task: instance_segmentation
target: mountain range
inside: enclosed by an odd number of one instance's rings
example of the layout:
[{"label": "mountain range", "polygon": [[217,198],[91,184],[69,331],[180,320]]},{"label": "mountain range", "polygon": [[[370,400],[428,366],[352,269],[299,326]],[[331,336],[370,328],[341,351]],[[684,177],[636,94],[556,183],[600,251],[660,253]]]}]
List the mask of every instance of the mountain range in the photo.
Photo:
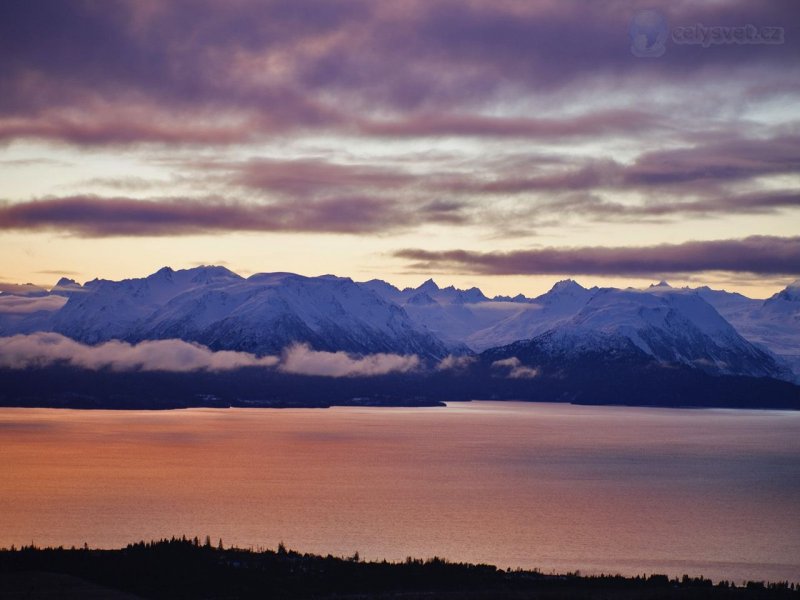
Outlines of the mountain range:
[{"label": "mountain range", "polygon": [[490,379],[525,380],[564,378],[565,373],[582,374],[601,363],[619,376],[654,368],[719,377],[742,377],[800,382],[800,281],[763,301],[720,290],[674,288],[663,282],[645,289],[586,288],[571,280],[560,281],[539,297],[488,297],[478,289],[441,288],[431,279],[416,288],[400,289],[382,280],[359,282],[331,275],[309,277],[288,273],[262,273],[245,278],[221,266],[206,266],[183,270],[164,268],[146,277],[119,281],[96,279],[82,284],[62,277],[50,290],[29,285],[6,288],[0,294],[0,334],[2,338],[48,332],[91,346],[115,340],[133,345],[152,340],[179,340],[201,345],[213,351],[245,352],[259,357],[280,355],[298,344],[317,353],[345,353],[352,358],[379,355],[415,356],[422,370],[481,373]]}]

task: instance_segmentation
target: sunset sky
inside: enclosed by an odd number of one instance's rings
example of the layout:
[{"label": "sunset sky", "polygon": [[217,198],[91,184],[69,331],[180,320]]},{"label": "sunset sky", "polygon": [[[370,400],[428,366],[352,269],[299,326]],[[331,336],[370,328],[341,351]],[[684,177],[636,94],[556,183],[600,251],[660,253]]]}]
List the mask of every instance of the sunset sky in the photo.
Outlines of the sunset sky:
[{"label": "sunset sky", "polygon": [[160,268],[220,264],[244,275],[266,271],[291,271],[308,275],[331,273],[362,280],[378,277],[402,287],[434,277],[439,283],[481,287],[487,294],[537,294],[568,275],[587,285],[642,285],[664,278],[677,285],[710,285],[764,298],[800,276],[800,4],[795,0],[637,3],[494,0],[186,0],[74,1],[4,0],[0,12],[0,282],[51,284],[62,274],[79,280],[144,276]]}]

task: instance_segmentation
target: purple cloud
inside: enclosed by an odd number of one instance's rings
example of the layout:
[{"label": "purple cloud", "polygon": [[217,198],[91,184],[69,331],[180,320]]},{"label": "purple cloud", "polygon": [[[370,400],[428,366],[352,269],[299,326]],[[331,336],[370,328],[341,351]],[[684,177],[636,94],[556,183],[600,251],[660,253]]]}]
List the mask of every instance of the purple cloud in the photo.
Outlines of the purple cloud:
[{"label": "purple cloud", "polygon": [[365,134],[390,137],[432,137],[445,136],[512,137],[553,140],[593,136],[611,133],[629,133],[665,127],[664,120],[646,112],[629,109],[602,111],[566,118],[513,118],[491,117],[467,114],[441,114],[415,115],[403,120],[391,121],[365,121],[359,124],[359,130]]},{"label": "purple cloud", "polygon": [[340,192],[370,189],[393,189],[413,183],[418,178],[403,170],[363,164],[350,165],[330,162],[317,159],[291,160],[286,161],[280,160],[254,159],[241,163],[216,166],[223,169],[231,169],[230,183],[295,197],[306,197],[323,192],[330,193],[334,190]]},{"label": "purple cloud", "polygon": [[[791,78],[800,62],[800,37],[793,35],[798,6],[790,0],[761,3],[739,1],[701,5],[674,2],[661,8],[671,24],[772,25],[787,28],[783,45],[731,45],[722,49],[672,44],[663,59],[646,62],[631,57],[626,28],[640,5],[630,0],[602,4],[550,1],[524,4],[509,0],[482,2],[409,0],[402,5],[381,0],[243,0],[236,2],[180,0],[160,5],[124,0],[95,3],[66,0],[57,3],[5,2],[0,10],[0,140],[34,137],[83,144],[148,142],[222,144],[268,137],[276,132],[339,129],[369,135],[414,136],[450,135],[529,136],[583,135],[629,129],[653,107],[624,105],[611,110],[595,108],[569,122],[538,116],[493,118],[495,103],[509,96],[539,98],[556,93],[589,94],[621,88],[634,93],[651,85],[719,82],[726,86],[748,68],[747,88],[758,95]],[[605,89],[591,87],[605,80]]]},{"label": "purple cloud", "polygon": [[[0,2],[0,145],[34,138],[33,151],[46,154],[49,141],[93,150],[73,156],[84,173],[103,146],[124,146],[133,167],[130,178],[98,172],[68,196],[63,187],[48,189],[60,196],[29,200],[42,189],[0,203],[0,230],[52,231],[81,236],[181,235],[235,231],[323,232],[365,234],[407,231],[426,224],[469,225],[501,235],[560,225],[566,220],[644,222],[735,214],[797,213],[800,146],[796,119],[790,110],[800,96],[800,10],[795,0],[655,3],[670,25],[774,26],[786,29],[782,44],[730,44],[708,48],[669,41],[666,53],[656,60],[632,56],[627,28],[642,5],[633,1],[410,0],[179,0],[163,2],[133,0],[32,2]],[[505,255],[467,253],[475,265],[448,252],[409,260],[475,270],[523,272],[530,268],[561,269],[560,260],[591,272],[649,271],[644,259],[665,256],[664,269],[706,261],[737,270],[724,256],[740,256],[743,271],[768,272],[754,260],[773,251],[779,272],[794,269],[773,237],[724,242],[754,246],[756,239],[770,240],[768,249],[722,250],[709,241],[708,255],[684,256],[675,244],[638,259],[626,249],[549,249]],[[162,198],[136,199],[114,190],[148,190],[163,184]],[[11,157],[5,169],[33,168],[35,158]],[[136,181],[137,169],[150,173],[154,164],[160,175],[152,181]],[[450,159],[429,160],[425,152],[451,152]]]},{"label": "purple cloud", "polygon": [[[218,181],[304,202],[328,195],[344,196],[367,192],[374,198],[383,197],[389,191],[393,198],[402,197],[411,205],[417,205],[420,197],[430,198],[427,207],[432,221],[443,220],[443,213],[436,217],[434,207],[446,207],[452,223],[469,222],[470,207],[490,218],[493,209],[481,201],[483,196],[537,195],[535,220],[547,219],[556,214],[579,213],[582,217],[598,220],[650,221],[694,215],[703,217],[724,214],[763,214],[800,207],[800,192],[790,189],[735,193],[729,191],[732,183],[774,175],[792,174],[800,170],[800,139],[794,135],[757,140],[738,138],[719,143],[645,153],[628,166],[608,159],[590,160],[564,157],[554,160],[513,155],[489,164],[480,174],[465,173],[443,166],[437,171],[432,166],[424,176],[416,174],[405,164],[334,163],[317,158],[300,160],[255,159],[239,162],[200,161],[186,165],[212,182]],[[625,190],[650,195],[654,186],[661,190],[656,197],[637,203],[622,203],[604,199],[595,193],[601,190]],[[440,200],[441,196],[460,200]]]},{"label": "purple cloud", "polygon": [[184,235],[213,232],[244,231],[280,231],[353,233],[389,231],[427,222],[458,222],[463,219],[453,207],[434,202],[407,204],[366,197],[335,197],[307,202],[285,202],[259,205],[201,199],[140,200],[127,198],[103,198],[95,196],[73,196],[16,203],[0,203],[0,230],[55,231],[88,237]]},{"label": "purple cloud", "polygon": [[601,275],[656,276],[660,274],[720,271],[755,273],[765,275],[800,275],[800,237],[753,236],[738,240],[696,241],[679,244],[664,244],[651,246],[625,247],[548,248],[501,253],[495,252],[484,253],[461,250],[443,251],[430,251],[415,249],[404,249],[393,253],[396,257],[410,260],[412,268],[427,270],[444,270],[491,275],[584,274]]},{"label": "purple cloud", "polygon": [[593,195],[562,197],[541,208],[564,213],[577,213],[585,217],[600,221],[630,221],[634,222],[655,221],[692,216],[707,217],[737,214],[766,214],[781,210],[800,209],[800,190],[781,191],[733,195],[714,196],[697,200],[655,200],[635,205],[603,200]]},{"label": "purple cloud", "polygon": [[680,189],[682,196],[687,192],[719,192],[718,185],[773,175],[792,174],[800,172],[800,136],[780,135],[758,139],[735,137],[709,143],[699,143],[671,149],[644,152],[628,165],[609,159],[564,159],[559,163],[542,165],[536,155],[527,160],[522,157],[512,157],[508,165],[498,164],[489,181],[461,177],[445,181],[443,187],[462,192],[516,194],[539,191],[560,191],[589,190],[598,188],[648,190],[654,187]]}]

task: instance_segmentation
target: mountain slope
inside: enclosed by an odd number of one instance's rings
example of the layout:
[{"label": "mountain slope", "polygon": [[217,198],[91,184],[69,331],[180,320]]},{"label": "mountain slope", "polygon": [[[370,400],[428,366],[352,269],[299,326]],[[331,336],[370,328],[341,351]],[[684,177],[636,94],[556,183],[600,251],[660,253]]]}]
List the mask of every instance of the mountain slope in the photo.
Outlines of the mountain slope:
[{"label": "mountain slope", "polygon": [[176,271],[166,267],[147,277],[114,281],[96,279],[85,284],[82,293],[71,294],[65,306],[53,316],[52,329],[57,332],[83,342],[94,343],[111,339],[130,339],[134,328],[162,305],[177,296],[193,289],[225,286],[242,279],[238,275],[222,267],[205,267]]},{"label": "mountain slope", "polygon": [[372,280],[362,284],[388,300],[396,303],[403,307],[415,323],[426,328],[454,348],[466,348],[478,352],[518,340],[531,337],[548,329],[561,320],[571,316],[583,305],[593,292],[570,280],[558,283],[546,294],[532,300],[520,295],[513,298],[504,297],[489,299],[477,288],[461,290],[451,286],[441,288],[430,278],[418,287],[400,290],[380,280]]},{"label": "mountain slope", "polygon": [[509,344],[517,340],[533,338],[555,327],[571,318],[580,311],[597,292],[597,288],[587,289],[572,280],[565,280],[557,283],[546,293],[524,303],[516,302],[509,304],[513,310],[506,316],[470,335],[467,343],[477,351]]},{"label": "mountain slope", "polygon": [[749,341],[769,350],[790,367],[800,379],[800,279],[773,296],[763,301],[750,299],[738,294],[717,290],[712,290],[706,287],[698,289],[698,293],[716,308],[720,314],[734,326],[739,333]]},{"label": "mountain slope", "polygon": [[[636,355],[646,362],[687,367],[716,375],[741,375],[790,379],[800,373],[800,285],[791,286],[764,302],[711,289],[675,289],[662,282],[645,290],[583,287],[571,280],[560,281],[541,297],[488,298],[478,289],[441,288],[432,280],[401,290],[379,279],[361,283],[335,276],[306,277],[289,273],[263,273],[245,279],[223,267],[201,267],[178,271],[166,267],[147,277],[120,281],[94,280],[82,285],[62,278],[47,294],[0,294],[0,336],[51,330],[92,345],[112,339],[134,342],[175,338],[200,343],[214,350],[240,350],[260,355],[279,354],[292,344],[303,343],[316,350],[369,354],[378,353],[414,354],[433,363],[448,355],[507,348],[511,344],[527,344],[543,362],[584,360],[586,356],[607,352],[616,357]],[[796,365],[794,376],[783,363]],[[529,367],[521,366],[514,372],[521,375]]]},{"label": "mountain slope", "polygon": [[390,352],[404,354],[418,354],[424,357],[440,357],[448,354],[445,345],[425,330],[415,327],[402,309],[346,278],[327,276],[313,278],[283,273],[255,275],[246,280],[229,285],[188,292],[175,297],[154,312],[132,331],[132,339],[146,339],[175,337],[200,342],[214,349],[236,349],[263,354],[278,353],[290,344],[298,342],[308,343],[317,350],[342,350],[359,353]]},{"label": "mountain slope", "polygon": [[101,280],[89,281],[79,293],[71,293],[65,306],[53,315],[50,329],[79,341],[92,344],[111,339],[135,342],[144,340],[177,338],[201,343],[215,350],[238,350],[262,354],[278,353],[293,343],[307,343],[317,350],[344,351],[363,353],[389,352],[439,358],[449,353],[444,344],[425,330],[414,325],[402,309],[348,279],[331,276],[307,277],[285,273],[259,274],[245,279],[221,267],[201,267],[180,271],[165,268],[145,278],[117,282]]},{"label": "mountain slope", "polygon": [[[698,293],[660,286],[645,290],[629,290],[606,289],[598,290],[575,315],[527,341],[517,342],[513,348],[548,364],[566,361],[578,363],[587,357],[614,356],[621,362],[654,363],[665,365],[681,365],[718,375],[746,375],[756,377],[788,378],[792,375],[768,352],[747,341],[709,304]],[[513,352],[507,346],[496,350],[495,355],[511,357]]]}]

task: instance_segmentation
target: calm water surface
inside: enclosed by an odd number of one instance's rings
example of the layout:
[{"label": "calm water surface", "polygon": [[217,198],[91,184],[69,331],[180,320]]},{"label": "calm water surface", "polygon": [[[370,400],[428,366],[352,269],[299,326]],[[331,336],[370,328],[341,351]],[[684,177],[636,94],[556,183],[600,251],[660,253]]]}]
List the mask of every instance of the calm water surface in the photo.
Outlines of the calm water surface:
[{"label": "calm water surface", "polygon": [[275,547],[279,541],[302,551],[394,559],[432,556],[559,571],[689,574],[740,581],[749,578],[800,581],[800,413],[747,411],[687,410],[477,402],[423,409],[337,408],[326,410],[210,409],[158,412],[72,411],[41,409],[0,409],[0,546],[31,543],[117,547],[131,541],[183,534],[222,538],[227,545]]}]

